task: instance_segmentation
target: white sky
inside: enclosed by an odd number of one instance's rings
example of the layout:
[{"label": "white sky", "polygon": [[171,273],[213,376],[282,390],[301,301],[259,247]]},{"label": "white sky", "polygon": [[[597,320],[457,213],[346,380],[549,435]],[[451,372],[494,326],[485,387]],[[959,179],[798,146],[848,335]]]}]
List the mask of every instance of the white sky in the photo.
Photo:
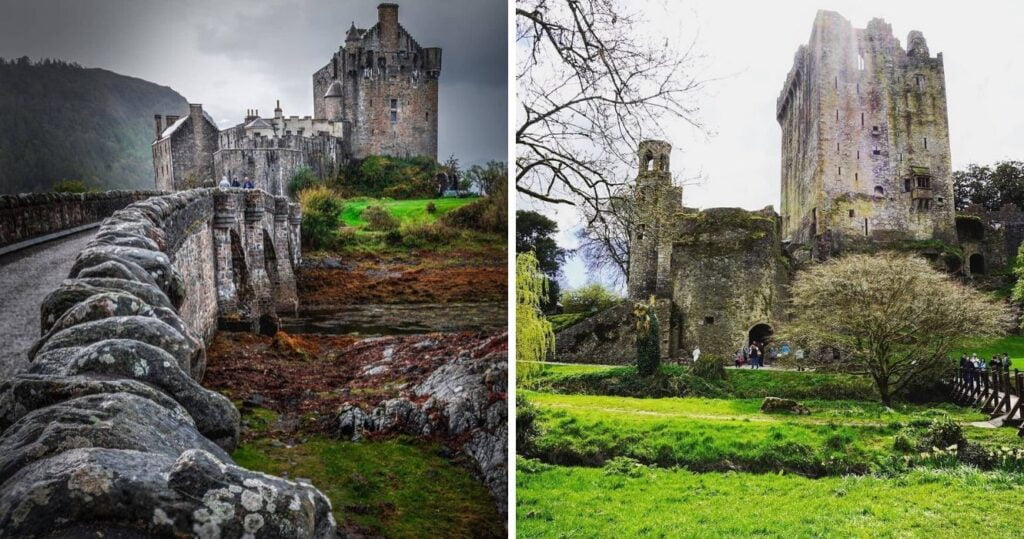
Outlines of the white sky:
[{"label": "white sky", "polygon": [[[684,188],[684,204],[693,207],[733,206],[754,209],[779,205],[780,129],[775,119],[776,100],[799,45],[807,43],[817,9],[837,11],[861,29],[874,17],[885,19],[905,49],[908,31],[922,30],[933,56],[942,51],[944,57],[953,167],[957,170],[969,163],[985,164],[1004,159],[1023,159],[1024,117],[1024,2],[994,1],[957,2],[893,1],[809,1],[761,2],[700,0],[629,2],[634,9],[645,9],[650,34],[661,36],[697,36],[697,50],[706,55],[707,76],[723,79],[710,85],[701,101],[701,117],[714,134],[706,137],[677,121],[662,126],[673,146],[672,169],[676,177],[704,176],[703,184]],[[520,209],[535,208],[560,222],[560,244],[574,248],[573,232],[580,221],[572,209],[521,203]],[[579,260],[573,260],[563,269],[569,287],[584,285],[590,279]]]}]

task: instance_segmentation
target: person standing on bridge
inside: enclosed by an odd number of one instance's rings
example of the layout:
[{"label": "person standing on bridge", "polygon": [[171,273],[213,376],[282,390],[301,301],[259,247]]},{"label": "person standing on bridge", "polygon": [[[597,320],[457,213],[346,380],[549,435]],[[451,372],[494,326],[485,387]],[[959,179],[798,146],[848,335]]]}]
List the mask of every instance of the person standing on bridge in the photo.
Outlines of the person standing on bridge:
[{"label": "person standing on bridge", "polygon": [[254,185],[250,178],[246,175],[244,175],[243,189],[254,189]]},{"label": "person standing on bridge", "polygon": [[241,185],[238,180],[237,177],[233,176],[231,182],[231,187],[233,188],[237,188],[241,187]]},{"label": "person standing on bridge", "polygon": [[218,185],[218,187],[222,189],[226,189],[231,187],[231,183],[230,183],[227,178],[227,174],[223,175]]}]

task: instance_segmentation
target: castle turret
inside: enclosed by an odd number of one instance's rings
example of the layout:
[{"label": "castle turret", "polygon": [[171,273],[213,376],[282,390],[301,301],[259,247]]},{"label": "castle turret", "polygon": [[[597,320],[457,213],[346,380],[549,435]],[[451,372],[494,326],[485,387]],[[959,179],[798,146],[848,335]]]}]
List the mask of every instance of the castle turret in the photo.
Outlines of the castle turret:
[{"label": "castle turret", "polygon": [[640,142],[638,149],[638,173],[634,194],[633,228],[630,232],[630,261],[628,281],[628,294],[631,299],[643,300],[662,289],[667,293],[671,248],[662,245],[663,231],[672,215],[682,209],[682,189],[673,185],[670,168],[671,145],[667,142],[656,140],[645,140]]}]

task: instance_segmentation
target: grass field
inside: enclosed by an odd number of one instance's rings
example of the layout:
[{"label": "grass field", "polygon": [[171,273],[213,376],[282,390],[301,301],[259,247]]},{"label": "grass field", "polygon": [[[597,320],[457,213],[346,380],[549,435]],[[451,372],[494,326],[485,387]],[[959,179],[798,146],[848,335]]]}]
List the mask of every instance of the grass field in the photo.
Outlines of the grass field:
[{"label": "grass field", "polygon": [[[367,206],[376,205],[384,207],[388,212],[402,223],[432,223],[445,213],[478,200],[480,197],[467,197],[465,198],[443,198],[404,200],[357,198],[345,200],[341,218],[346,226],[355,227],[363,227],[366,223],[361,217],[362,212]],[[432,202],[437,210],[433,213],[427,212],[427,206]]]},{"label": "grass field", "polygon": [[836,537],[1010,538],[1020,536],[1020,500],[1024,498],[1023,476],[967,470],[916,470],[898,479],[867,477],[836,477],[809,479],[798,476],[736,473],[694,473],[686,470],[640,469],[637,477],[611,474],[602,469],[535,465],[520,463],[517,475],[517,536],[522,537]]},{"label": "grass field", "polygon": [[243,445],[232,455],[238,464],[250,469],[291,478],[307,478],[330,499],[339,528],[355,529],[374,536],[397,537],[505,537],[503,519],[498,513],[486,488],[472,476],[472,472],[438,456],[440,448],[434,444],[408,440],[394,440],[379,442],[347,442],[316,438],[293,447],[260,439]]}]

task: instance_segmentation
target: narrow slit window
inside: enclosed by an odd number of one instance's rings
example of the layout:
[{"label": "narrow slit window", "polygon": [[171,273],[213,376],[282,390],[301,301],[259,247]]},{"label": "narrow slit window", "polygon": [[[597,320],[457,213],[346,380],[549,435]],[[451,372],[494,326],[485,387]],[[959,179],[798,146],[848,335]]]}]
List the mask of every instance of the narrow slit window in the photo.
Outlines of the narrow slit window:
[{"label": "narrow slit window", "polygon": [[856,156],[859,161],[860,157],[860,152],[861,151],[857,150],[856,155]]},{"label": "narrow slit window", "polygon": [[863,128],[865,124],[865,120],[864,113],[861,113],[861,125]]},{"label": "narrow slit window", "polygon": [[856,92],[858,96],[860,93],[860,85],[858,82],[856,85]]},{"label": "narrow slit window", "polygon": [[855,182],[859,182],[859,173],[855,173]]},{"label": "narrow slit window", "polygon": [[839,142],[836,142],[836,152],[839,153],[840,151],[840,146]]},{"label": "narrow slit window", "polygon": [[839,112],[837,108],[835,111],[835,118],[838,122],[839,118]]},{"label": "narrow slit window", "polygon": [[916,81],[917,89],[919,90],[923,90],[924,82],[924,76],[922,75],[916,75]]},{"label": "narrow slit window", "polygon": [[834,88],[837,89],[838,87],[838,77],[836,76],[834,80]]},{"label": "narrow slit window", "polygon": [[390,121],[393,123],[397,122],[398,118],[398,100],[394,98],[390,98]]},{"label": "narrow slit window", "polygon": [[924,149],[927,150],[928,148],[928,141],[927,137],[924,137],[923,139]]},{"label": "narrow slit window", "polygon": [[861,53],[858,58],[858,70],[863,71],[865,68],[865,62],[864,57]]},{"label": "narrow slit window", "polygon": [[853,218],[854,216],[855,218],[855,211],[852,209],[850,209],[849,212],[849,217]]},{"label": "narrow slit window", "polygon": [[841,166],[839,167],[838,168],[838,175],[841,176],[842,172]]}]

